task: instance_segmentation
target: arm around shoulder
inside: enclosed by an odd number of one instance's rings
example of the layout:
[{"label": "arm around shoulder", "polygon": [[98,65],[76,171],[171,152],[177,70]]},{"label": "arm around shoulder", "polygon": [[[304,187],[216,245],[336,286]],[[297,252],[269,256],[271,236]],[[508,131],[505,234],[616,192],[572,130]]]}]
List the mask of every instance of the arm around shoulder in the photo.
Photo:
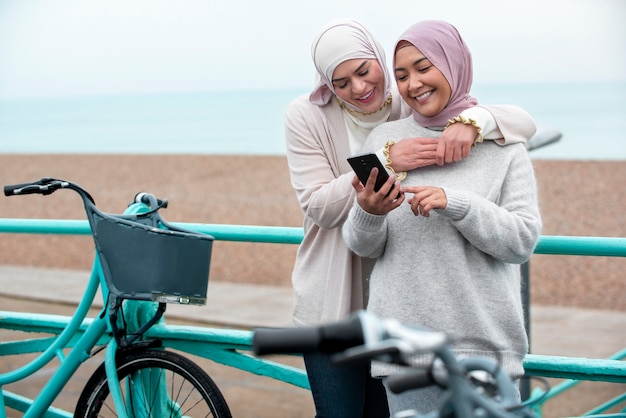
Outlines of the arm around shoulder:
[{"label": "arm around shoulder", "polygon": [[530,114],[521,107],[514,105],[489,105],[487,106],[479,106],[476,108],[482,108],[490,113],[496,125],[496,129],[491,132],[485,139],[494,139],[496,143],[503,145],[507,145],[515,143],[522,143],[526,144],[536,132],[536,123]]}]

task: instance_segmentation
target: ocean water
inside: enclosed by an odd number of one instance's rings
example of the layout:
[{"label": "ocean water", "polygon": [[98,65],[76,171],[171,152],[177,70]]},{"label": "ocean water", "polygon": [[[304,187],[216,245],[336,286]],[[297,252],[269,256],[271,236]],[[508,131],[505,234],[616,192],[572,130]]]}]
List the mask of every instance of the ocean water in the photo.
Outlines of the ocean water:
[{"label": "ocean water", "polygon": [[[287,105],[297,95],[306,93],[306,89],[284,90],[220,91],[192,93],[70,98],[60,99],[0,101],[0,153],[34,153],[57,154],[71,153],[172,154],[218,154],[285,155],[283,117]],[[593,160],[626,160],[626,81],[605,83],[477,85],[471,92],[482,103],[517,104],[527,110],[534,118],[539,128],[559,131],[562,136],[560,141],[530,152],[534,159]]]}]

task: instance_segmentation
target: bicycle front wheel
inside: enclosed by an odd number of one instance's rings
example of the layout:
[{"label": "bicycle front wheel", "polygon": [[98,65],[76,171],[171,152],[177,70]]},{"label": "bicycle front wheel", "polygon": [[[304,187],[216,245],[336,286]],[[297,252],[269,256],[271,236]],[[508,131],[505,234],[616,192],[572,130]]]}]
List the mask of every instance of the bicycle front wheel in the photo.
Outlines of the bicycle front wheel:
[{"label": "bicycle front wheel", "polygon": [[[231,418],[231,414],[223,395],[209,375],[196,364],[187,358],[174,352],[162,350],[146,350],[126,355],[117,362],[117,371],[125,409],[128,417],[204,417]],[[108,387],[104,363],[93,374],[86,385],[78,401],[74,417],[117,417],[116,409]]]}]

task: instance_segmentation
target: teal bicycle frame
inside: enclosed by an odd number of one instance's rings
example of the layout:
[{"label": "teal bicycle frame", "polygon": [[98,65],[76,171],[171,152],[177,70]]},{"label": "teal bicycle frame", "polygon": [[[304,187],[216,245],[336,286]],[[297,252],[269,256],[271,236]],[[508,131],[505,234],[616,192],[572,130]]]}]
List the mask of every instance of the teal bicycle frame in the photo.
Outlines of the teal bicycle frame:
[{"label": "teal bicycle frame", "polygon": [[[67,383],[85,360],[89,359],[91,351],[97,346],[106,346],[104,361],[109,389],[119,417],[127,417],[118,380],[116,362],[117,342],[113,335],[110,318],[107,312],[108,289],[99,258],[96,256],[88,284],[81,300],[73,316],[67,321],[59,317],[47,315],[34,316],[30,314],[21,315],[9,312],[0,312],[0,323],[3,328],[33,332],[57,333],[56,337],[33,340],[10,341],[0,343],[0,355],[8,355],[41,352],[34,360],[19,368],[0,375],[0,387],[25,379],[40,370],[56,357],[60,359],[60,365],[35,399],[31,400],[4,390],[0,400],[1,416],[6,416],[5,408],[8,407],[25,413],[23,417],[70,417],[74,414],[50,407]],[[226,337],[227,349],[213,351],[214,361],[240,364],[252,371],[257,368],[259,360],[232,352],[233,345],[245,349],[251,345],[251,336],[247,333],[230,332]],[[157,323],[153,332],[145,336],[150,339],[157,339],[161,336],[168,341],[170,346],[186,352],[202,355],[202,350],[198,350],[197,343],[185,342],[183,338],[178,338],[176,344],[171,341],[172,331]],[[100,286],[104,302],[102,312],[95,319],[86,319],[97,293]],[[294,377],[287,377],[286,380],[299,386],[307,385],[305,373],[301,372]],[[134,203],[124,213],[133,214],[147,211],[149,207],[140,203]],[[152,302],[127,300],[126,305],[132,307],[126,312],[133,312],[132,304],[157,304]],[[228,357],[243,357],[237,362]],[[71,348],[66,357],[63,350]]]},{"label": "teal bicycle frame", "polygon": [[[68,381],[84,361],[90,357],[90,352],[95,346],[107,344],[105,359],[105,368],[110,391],[119,416],[123,418],[127,416],[124,408],[116,369],[115,354],[118,349],[116,339],[112,337],[111,326],[107,313],[108,288],[98,256],[96,256],[90,279],[84,294],[73,316],[52,344],[39,356],[35,360],[16,370],[0,375],[0,387],[23,379],[35,373],[57,356],[61,359],[61,364],[35,400],[27,400],[19,396],[3,392],[3,396],[0,400],[0,406],[5,417],[5,406],[25,412],[24,417],[35,417],[50,416],[68,417],[73,415],[55,409],[49,410],[52,404]],[[67,356],[65,357],[62,350],[75,338],[92,305],[99,286],[101,287],[104,301],[104,308],[100,315],[90,322]],[[126,214],[139,213],[149,210],[144,204],[135,203],[126,210]],[[6,355],[5,350],[1,350],[0,354]],[[21,343],[32,344],[32,340]],[[6,349],[6,344],[1,345]]]}]

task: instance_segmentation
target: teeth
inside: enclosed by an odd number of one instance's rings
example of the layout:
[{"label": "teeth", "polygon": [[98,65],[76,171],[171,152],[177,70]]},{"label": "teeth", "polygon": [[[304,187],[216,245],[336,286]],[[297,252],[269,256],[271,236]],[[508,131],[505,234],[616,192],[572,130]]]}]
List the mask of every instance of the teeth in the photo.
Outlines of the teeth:
[{"label": "teeth", "polygon": [[416,97],[416,100],[421,100],[427,97],[433,93],[430,91],[428,92],[427,92],[423,94]]},{"label": "teeth", "polygon": [[366,100],[373,94],[373,90],[371,91],[366,95],[359,98],[359,100]]}]

